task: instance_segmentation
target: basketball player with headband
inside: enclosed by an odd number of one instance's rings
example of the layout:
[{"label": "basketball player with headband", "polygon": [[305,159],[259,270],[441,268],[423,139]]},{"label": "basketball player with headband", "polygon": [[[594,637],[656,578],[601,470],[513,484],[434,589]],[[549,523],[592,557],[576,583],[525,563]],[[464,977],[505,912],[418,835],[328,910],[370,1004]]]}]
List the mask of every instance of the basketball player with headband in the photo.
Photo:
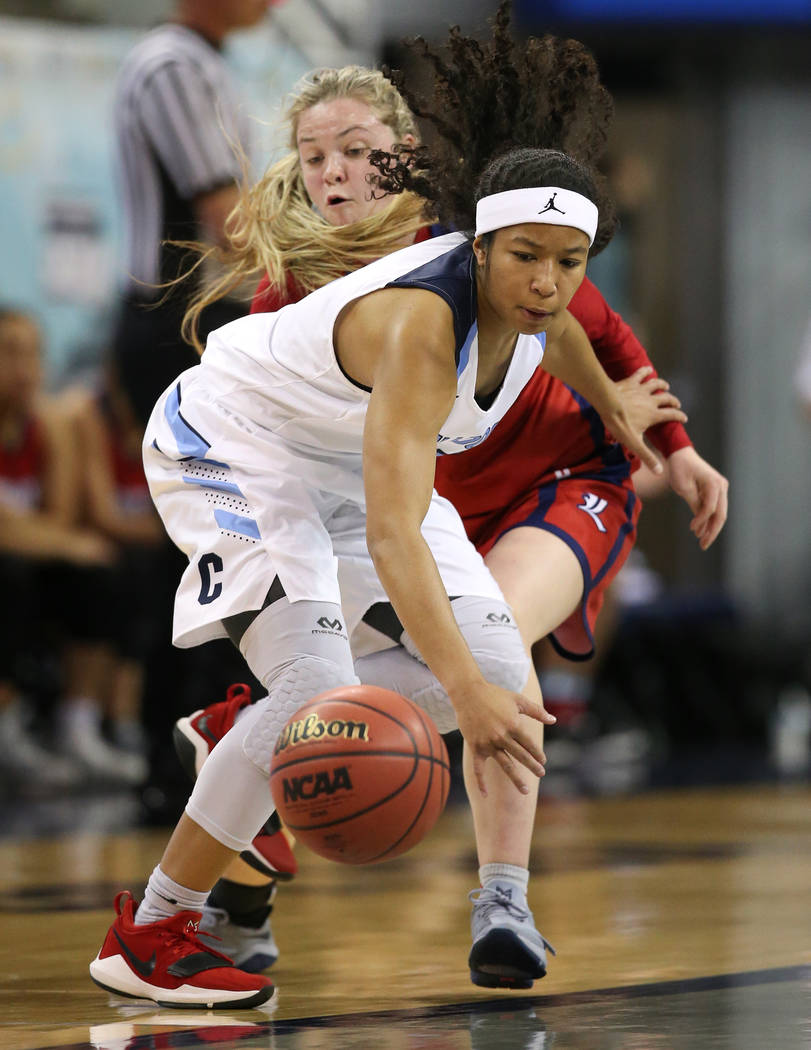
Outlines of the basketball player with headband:
[{"label": "basketball player with headband", "polygon": [[[409,660],[425,682],[412,692],[445,732],[457,723],[464,738],[479,850],[494,863],[522,868],[537,778],[542,773],[541,723],[552,720],[543,709],[522,641],[499,591],[451,506],[432,491],[436,451],[451,455],[484,441],[540,363],[585,396],[624,445],[657,466],[566,306],[581,280],[600,223],[599,196],[590,172],[559,151],[523,150],[499,158],[484,176],[491,190],[477,201],[475,239],[454,233],[406,248],[335,282],[275,314],[251,315],[213,333],[200,364],[182,374],[159,399],[147,429],[144,460],[153,498],[171,538],[190,558],[176,597],[174,642],[186,646],[227,635],[236,641],[253,673],[269,691],[212,751],[137,912],[127,898],[90,973],[105,988],[176,1004],[252,1005],[273,994],[270,980],[230,969],[191,934],[177,937],[232,857],[246,847],[273,810],[267,780],[271,750],[284,723],[303,702],[324,690],[358,682],[348,638],[370,605],[390,600],[405,630],[403,646],[368,659]],[[545,972],[544,942],[529,916],[521,943],[533,977]],[[148,979],[134,969],[121,946],[130,944],[133,959],[156,954],[158,962]],[[339,592],[335,557],[357,565],[350,586]],[[189,975],[177,959],[202,954],[210,965]],[[471,968],[486,975],[491,964],[483,957]],[[508,904],[503,905],[505,931],[514,925]],[[320,619],[338,627],[315,631]]]}]

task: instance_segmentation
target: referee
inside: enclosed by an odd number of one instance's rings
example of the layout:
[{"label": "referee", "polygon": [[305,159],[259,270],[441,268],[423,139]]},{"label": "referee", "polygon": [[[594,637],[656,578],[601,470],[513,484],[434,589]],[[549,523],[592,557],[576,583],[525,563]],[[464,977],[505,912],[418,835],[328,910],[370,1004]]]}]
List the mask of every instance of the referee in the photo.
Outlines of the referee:
[{"label": "referee", "polygon": [[[142,429],[162,391],[185,369],[198,362],[197,353],[181,339],[180,328],[186,305],[197,289],[190,278],[169,291],[160,285],[186,271],[182,252],[164,243],[167,239],[223,243],[225,221],[237,199],[241,167],[235,145],[248,153],[247,118],[220,49],[229,31],[257,24],[267,12],[268,0],[178,0],[170,21],[149,32],[128,54],[119,73],[114,112],[120,204],[125,222],[125,278],[112,348],[115,378],[127,396]],[[155,571],[132,580],[132,587],[145,587],[154,616],[155,643],[145,662],[143,722],[150,744],[151,784],[159,789],[150,805],[163,820],[162,806],[172,812],[179,773],[170,737],[174,720],[220,695],[241,671],[241,662],[231,644],[210,643],[196,652],[174,649],[170,643],[174,588],[187,560],[166,538]],[[247,312],[243,303],[219,301],[201,317],[201,336]]]},{"label": "referee", "polygon": [[[172,20],[152,30],[128,55],[119,74],[114,113],[120,203],[125,223],[125,282],[113,346],[118,376],[143,427],[158,397],[175,376],[198,361],[196,353],[181,339],[180,328],[185,306],[195,290],[191,279],[169,293],[161,286],[184,271],[184,252],[163,243],[174,239],[223,243],[225,220],[237,200],[240,163],[235,146],[248,153],[247,119],[220,48],[229,31],[257,24],[265,15],[269,0],[182,0],[175,4]],[[244,306],[223,300],[209,308],[202,318],[201,335],[246,313]]]}]

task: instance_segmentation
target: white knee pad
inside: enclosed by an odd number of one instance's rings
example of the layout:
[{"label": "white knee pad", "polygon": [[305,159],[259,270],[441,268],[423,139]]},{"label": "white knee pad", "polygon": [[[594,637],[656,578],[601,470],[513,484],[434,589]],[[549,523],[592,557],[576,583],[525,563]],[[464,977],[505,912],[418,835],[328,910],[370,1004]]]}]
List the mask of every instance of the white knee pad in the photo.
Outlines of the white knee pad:
[{"label": "white knee pad", "polygon": [[426,665],[412,656],[401,645],[362,657],[355,661],[355,670],[362,683],[390,689],[412,700],[431,717],[440,733],[447,733],[457,728],[456,714],[446,692]]},{"label": "white knee pad", "polygon": [[201,770],[186,808],[187,814],[218,841],[235,850],[244,850],[274,810],[268,782],[271,756],[278,736],[287,721],[303,704],[324,691],[344,685],[357,684],[341,608],[333,604],[304,601],[291,604],[285,596],[261,612],[242,636],[239,647],[254,674],[266,686],[269,695],[248,708],[213,750]]},{"label": "white knee pad", "polygon": [[311,656],[333,664],[353,678],[352,658],[342,611],[338,605],[324,602],[306,601],[291,602],[284,596],[261,611],[245,631],[239,642],[239,648],[252,672],[272,696],[276,680],[292,662]]},{"label": "white knee pad", "polygon": [[285,596],[263,610],[245,632],[240,642],[240,649],[253,672],[268,690],[268,699],[256,705],[251,712],[239,721],[239,729],[244,728],[243,749],[250,761],[267,776],[278,734],[291,716],[305,703],[317,695],[330,689],[358,683],[340,607],[330,603],[306,601],[291,603]]},{"label": "white knee pad", "polygon": [[[460,597],[451,602],[457,623],[485,679],[513,692],[521,692],[529,679],[530,661],[509,608],[502,601],[478,597]],[[411,699],[430,715],[442,734],[457,728],[456,714],[445,690],[424,663],[408,633],[402,634],[402,646],[365,656],[355,661],[355,669],[362,682],[392,689]]]},{"label": "white knee pad", "polygon": [[329,660],[313,656],[301,656],[281,671],[273,679],[270,695],[261,704],[261,708],[253,718],[253,710],[238,725],[246,729],[242,745],[245,754],[265,775],[269,774],[271,758],[279,735],[286,723],[302,705],[323,692],[343,686],[359,684],[353,667],[349,672],[341,665]]},{"label": "white knee pad", "polygon": [[488,681],[514,692],[520,692],[526,685],[530,670],[530,660],[510,608],[502,601],[477,597],[461,597],[453,600],[452,607],[459,627],[484,677]]},{"label": "white knee pad", "polygon": [[[520,692],[529,680],[530,661],[511,611],[502,600],[471,596],[461,596],[452,600],[452,609],[459,628],[478,666],[486,680],[515,692]],[[401,641],[404,648],[418,660],[423,661],[408,633],[404,631]]]}]

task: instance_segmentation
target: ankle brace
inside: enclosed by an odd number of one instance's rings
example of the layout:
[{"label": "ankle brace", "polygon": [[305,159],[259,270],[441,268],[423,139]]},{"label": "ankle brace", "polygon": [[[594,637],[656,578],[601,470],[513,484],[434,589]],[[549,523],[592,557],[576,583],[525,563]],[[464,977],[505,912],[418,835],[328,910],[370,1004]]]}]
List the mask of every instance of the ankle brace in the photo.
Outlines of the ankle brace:
[{"label": "ankle brace", "polygon": [[217,882],[209,895],[207,903],[213,907],[223,909],[237,926],[257,928],[263,924],[272,909],[271,901],[275,887],[275,881],[259,886],[240,884],[224,878]]}]

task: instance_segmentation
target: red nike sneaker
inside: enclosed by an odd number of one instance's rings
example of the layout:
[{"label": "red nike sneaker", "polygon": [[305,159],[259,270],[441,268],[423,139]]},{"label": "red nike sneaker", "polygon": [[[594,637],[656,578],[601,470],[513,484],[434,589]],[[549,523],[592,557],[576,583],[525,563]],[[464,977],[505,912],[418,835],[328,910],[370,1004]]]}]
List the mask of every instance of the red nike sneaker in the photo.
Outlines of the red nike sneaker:
[{"label": "red nike sneaker", "polygon": [[[232,727],[239,711],[252,703],[251,688],[243,683],[235,683],[228,688],[227,699],[210,705],[176,721],[173,731],[173,740],[176,752],[183,768],[192,780],[196,779],[203,764],[213,748]],[[241,857],[257,871],[280,881],[288,881],[297,874],[298,864],[275,812]]]},{"label": "red nike sneaker", "polygon": [[89,964],[90,976],[96,984],[108,991],[128,997],[151,1000],[164,1007],[197,1007],[205,1009],[248,1009],[266,1002],[275,995],[276,989],[272,981],[266,977],[248,974],[236,968],[228,957],[202,943],[197,935],[200,912],[185,911],[155,923],[134,925],[135,902],[127,890],[115,897],[116,919],[110,928],[98,956]]}]

